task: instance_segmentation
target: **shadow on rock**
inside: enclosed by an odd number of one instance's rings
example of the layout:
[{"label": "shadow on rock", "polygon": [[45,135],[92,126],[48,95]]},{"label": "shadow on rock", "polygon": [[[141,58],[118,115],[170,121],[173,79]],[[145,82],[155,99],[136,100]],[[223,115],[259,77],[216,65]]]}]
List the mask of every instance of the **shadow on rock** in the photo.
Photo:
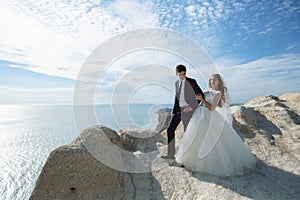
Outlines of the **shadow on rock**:
[{"label": "shadow on rock", "polygon": [[300,199],[300,176],[294,174],[275,167],[269,165],[258,160],[257,167],[253,171],[249,172],[242,176],[230,177],[219,177],[203,173],[192,173],[192,176],[196,178],[200,181],[214,183],[223,187],[231,190],[243,196],[254,199]]}]

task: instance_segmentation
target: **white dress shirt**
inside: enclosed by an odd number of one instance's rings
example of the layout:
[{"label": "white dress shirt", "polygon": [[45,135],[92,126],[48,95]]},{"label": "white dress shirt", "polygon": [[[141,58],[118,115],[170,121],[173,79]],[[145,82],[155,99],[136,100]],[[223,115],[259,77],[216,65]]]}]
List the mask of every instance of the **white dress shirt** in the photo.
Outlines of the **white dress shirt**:
[{"label": "white dress shirt", "polygon": [[[186,79],[184,79],[182,83],[181,92],[180,91],[179,105],[180,107],[184,107],[188,106],[187,102],[185,100],[184,90],[185,86]],[[179,80],[178,91],[179,89],[181,80]]]}]

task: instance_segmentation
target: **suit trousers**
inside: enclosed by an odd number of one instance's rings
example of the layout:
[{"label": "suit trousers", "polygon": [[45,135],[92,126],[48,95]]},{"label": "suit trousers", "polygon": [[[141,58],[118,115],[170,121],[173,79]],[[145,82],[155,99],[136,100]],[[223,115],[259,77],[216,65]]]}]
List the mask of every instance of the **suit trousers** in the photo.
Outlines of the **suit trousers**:
[{"label": "suit trousers", "polygon": [[175,154],[175,131],[178,126],[181,120],[183,122],[184,132],[192,116],[193,112],[194,111],[190,111],[186,113],[184,112],[177,112],[174,114],[173,114],[171,118],[167,129],[168,143],[168,155],[170,156],[174,156]]}]

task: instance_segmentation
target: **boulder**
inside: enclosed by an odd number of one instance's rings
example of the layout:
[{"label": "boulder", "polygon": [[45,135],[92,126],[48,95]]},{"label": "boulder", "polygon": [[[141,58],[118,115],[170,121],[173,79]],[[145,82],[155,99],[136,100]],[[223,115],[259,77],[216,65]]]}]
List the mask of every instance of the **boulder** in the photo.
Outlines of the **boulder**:
[{"label": "boulder", "polygon": [[[117,132],[104,126],[94,126],[86,129],[70,144],[57,148],[51,153],[40,174],[30,199],[145,199],[288,199],[300,199],[300,158],[299,93],[288,93],[278,97],[270,95],[255,98],[250,100],[243,105],[232,107],[233,126],[248,147],[258,160],[256,168],[242,176],[230,177],[219,177],[203,173],[189,172],[172,160],[166,160],[159,157],[167,152],[166,127],[171,110],[160,111],[161,121],[156,131],[146,130],[122,130]],[[181,122],[176,131],[176,146],[177,148],[184,133]],[[151,155],[147,161],[143,155]],[[144,168],[139,166],[141,160]],[[141,169],[147,169],[143,173]]]}]

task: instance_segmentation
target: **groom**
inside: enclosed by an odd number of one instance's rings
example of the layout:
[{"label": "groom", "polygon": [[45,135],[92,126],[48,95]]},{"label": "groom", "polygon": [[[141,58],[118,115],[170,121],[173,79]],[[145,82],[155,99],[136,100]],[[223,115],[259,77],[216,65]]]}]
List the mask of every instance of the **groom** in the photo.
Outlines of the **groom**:
[{"label": "groom", "polygon": [[173,109],[172,116],[167,129],[168,143],[168,153],[166,156],[162,156],[162,158],[169,159],[174,159],[175,151],[175,131],[181,120],[183,122],[184,130],[185,131],[188,124],[192,116],[193,112],[197,107],[200,101],[196,100],[196,95],[200,95],[204,96],[203,92],[197,83],[195,79],[190,78],[186,77],[186,67],[181,64],[176,67],[176,76],[178,76],[178,80],[175,83],[176,92],[175,93],[175,100]]}]

